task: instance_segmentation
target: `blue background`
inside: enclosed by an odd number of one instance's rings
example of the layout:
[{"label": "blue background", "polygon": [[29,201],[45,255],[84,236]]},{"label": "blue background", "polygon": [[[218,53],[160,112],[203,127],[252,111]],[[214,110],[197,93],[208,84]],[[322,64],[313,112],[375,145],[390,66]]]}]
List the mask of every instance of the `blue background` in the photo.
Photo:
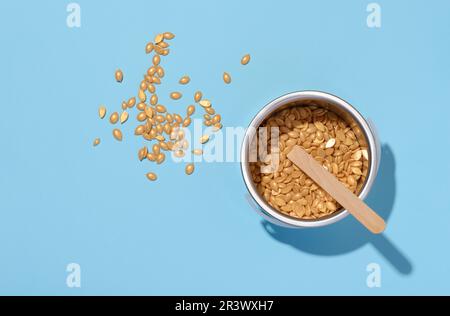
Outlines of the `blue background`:
[{"label": "blue background", "polygon": [[[0,5],[1,58],[0,173],[0,294],[176,294],[185,295],[240,294],[244,295],[357,294],[450,294],[449,214],[450,163],[450,105],[450,1],[378,1],[382,9],[382,29],[369,29],[366,24],[368,1],[121,1],[81,1],[81,28],[67,28],[67,1],[2,1]],[[136,151],[143,142],[132,135],[133,124],[128,123],[122,144],[111,139],[111,126],[97,117],[99,103],[118,111],[122,100],[134,94],[149,61],[143,47],[157,32],[175,32],[172,53],[166,58],[166,78],[161,95],[167,95],[182,74],[190,74],[192,82],[180,90],[190,95],[197,88],[213,99],[227,126],[246,126],[261,107],[275,97],[295,90],[316,89],[333,93],[349,101],[377,124],[384,151],[380,174],[368,202],[389,221],[384,236],[371,236],[351,218],[323,229],[295,231],[269,226],[249,207],[238,163],[199,163],[194,176],[184,177],[183,165],[169,163],[159,168],[160,180],[151,184],[143,175],[154,166],[136,161]],[[81,264],[81,289],[66,286],[66,265],[72,262]],[[366,266],[373,262],[381,265],[382,288],[368,288]],[[114,82],[114,69],[121,68],[126,76],[121,86]],[[221,80],[223,70],[231,73],[234,82],[226,87]],[[238,62],[247,51],[253,58],[246,68]],[[91,140],[100,136],[103,142],[94,149]],[[161,101],[169,105],[167,96]]]}]

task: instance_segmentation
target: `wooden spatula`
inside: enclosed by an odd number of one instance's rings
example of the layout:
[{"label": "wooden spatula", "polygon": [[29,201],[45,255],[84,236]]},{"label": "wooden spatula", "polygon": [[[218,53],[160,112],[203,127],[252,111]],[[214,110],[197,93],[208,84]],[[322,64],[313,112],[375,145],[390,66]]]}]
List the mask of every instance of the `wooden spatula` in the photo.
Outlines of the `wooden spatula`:
[{"label": "wooden spatula", "polygon": [[287,157],[304,172],[323,189],[328,193],[341,205],[369,230],[373,233],[378,234],[382,232],[385,228],[385,224],[384,220],[359,198],[349,190],[332,174],[324,168],[310,155],[302,148],[298,146],[294,146],[294,148],[288,153]]}]

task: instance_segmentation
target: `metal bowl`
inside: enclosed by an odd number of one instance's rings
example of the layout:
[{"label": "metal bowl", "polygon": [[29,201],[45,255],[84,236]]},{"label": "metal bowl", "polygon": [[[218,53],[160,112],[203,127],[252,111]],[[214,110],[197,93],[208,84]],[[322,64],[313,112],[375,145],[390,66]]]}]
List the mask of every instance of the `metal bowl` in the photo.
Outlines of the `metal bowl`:
[{"label": "metal bowl", "polygon": [[376,131],[372,123],[364,118],[352,105],[340,98],[328,93],[317,91],[300,91],[287,94],[276,99],[266,105],[259,111],[251,122],[245,134],[242,145],[241,152],[241,169],[244,182],[252,199],[256,205],[255,209],[267,220],[275,224],[295,228],[318,227],[334,223],[342,219],[348,215],[348,211],[343,209],[328,216],[313,220],[305,220],[289,216],[282,213],[270,206],[257,190],[251,176],[249,164],[249,149],[256,134],[249,131],[256,129],[269,117],[275,112],[293,106],[308,105],[312,103],[325,108],[337,114],[349,123],[358,139],[360,143],[368,148],[369,162],[368,173],[365,181],[360,189],[359,198],[364,199],[368,194],[374,182],[377,173],[381,155],[381,148]]}]

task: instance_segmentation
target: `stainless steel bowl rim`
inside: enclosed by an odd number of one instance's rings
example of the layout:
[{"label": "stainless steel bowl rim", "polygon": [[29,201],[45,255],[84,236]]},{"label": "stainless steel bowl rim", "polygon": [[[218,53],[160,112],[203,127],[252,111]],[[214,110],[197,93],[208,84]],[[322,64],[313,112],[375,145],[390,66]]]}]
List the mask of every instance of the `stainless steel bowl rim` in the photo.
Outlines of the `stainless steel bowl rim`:
[{"label": "stainless steel bowl rim", "polygon": [[303,91],[299,91],[286,94],[270,102],[259,111],[250,123],[243,140],[241,150],[241,171],[245,184],[250,195],[257,204],[264,212],[282,223],[295,227],[318,227],[328,225],[336,222],[344,218],[349,214],[347,210],[339,212],[332,216],[325,218],[312,221],[308,220],[294,219],[275,210],[259,195],[255,188],[247,165],[248,155],[248,146],[250,139],[250,127],[258,128],[263,121],[275,110],[286,104],[296,101],[312,99],[321,100],[338,105],[352,116],[360,125],[367,140],[370,153],[370,166],[366,182],[359,195],[361,199],[365,199],[372,186],[376,176],[380,157],[375,133],[366,120],[354,107],[344,100],[332,94],[320,91],[312,90],[307,90]]}]

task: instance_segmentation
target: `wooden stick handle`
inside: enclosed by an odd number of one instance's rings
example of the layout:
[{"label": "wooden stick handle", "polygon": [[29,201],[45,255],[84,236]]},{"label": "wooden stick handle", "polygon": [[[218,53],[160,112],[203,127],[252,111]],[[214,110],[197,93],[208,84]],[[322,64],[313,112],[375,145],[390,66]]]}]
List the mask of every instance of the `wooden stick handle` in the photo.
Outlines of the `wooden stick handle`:
[{"label": "wooden stick handle", "polygon": [[385,228],[385,221],[366,204],[348,189],[333,175],[324,168],[310,155],[302,148],[298,146],[294,146],[294,148],[288,153],[287,157],[313,180],[323,189],[328,193],[341,205],[348,211],[361,223],[369,230],[373,233],[380,234]]}]

